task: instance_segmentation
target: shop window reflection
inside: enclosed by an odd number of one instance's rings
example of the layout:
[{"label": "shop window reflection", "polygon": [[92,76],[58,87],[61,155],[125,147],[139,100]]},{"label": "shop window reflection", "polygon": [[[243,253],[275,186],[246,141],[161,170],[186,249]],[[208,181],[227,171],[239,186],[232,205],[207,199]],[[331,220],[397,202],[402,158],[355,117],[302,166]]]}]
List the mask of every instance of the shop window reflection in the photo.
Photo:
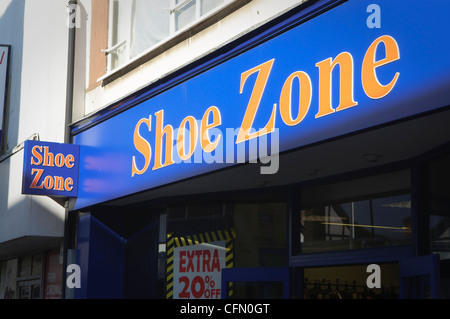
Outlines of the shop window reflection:
[{"label": "shop window reflection", "polygon": [[233,282],[233,294],[228,298],[235,299],[283,299],[283,287],[282,283],[276,282],[244,282],[246,283],[238,282]]},{"label": "shop window reflection", "polygon": [[429,166],[428,175],[429,178],[428,207],[430,214],[429,224],[430,229],[431,249],[433,253],[439,254],[441,260],[450,260],[450,183],[448,182],[450,178],[450,153],[431,162]]},{"label": "shop window reflection", "polygon": [[393,184],[384,188],[385,182],[378,180],[378,185],[374,185],[374,180],[360,179],[352,182],[340,183],[318,187],[313,190],[307,190],[303,193],[312,196],[309,198],[303,198],[304,205],[300,213],[301,230],[300,235],[301,251],[304,253],[367,248],[410,244],[411,236],[411,196],[408,190],[404,188],[409,180],[402,182],[397,179],[407,174],[401,174],[394,178],[401,189],[393,189]]},{"label": "shop window reflection", "polygon": [[398,283],[399,279],[398,274],[398,264],[394,263],[388,263],[384,264],[380,264],[382,274],[381,278],[380,287],[369,289],[366,282],[367,274],[365,265],[354,265],[333,267],[313,268],[308,268],[304,269],[303,294],[303,299],[398,299],[399,295],[399,290]]},{"label": "shop window reflection", "polygon": [[[167,240],[165,249],[160,251],[166,265],[165,270],[165,298],[214,299],[221,297],[221,273],[223,268],[267,267],[282,267],[287,265],[287,211],[285,198],[281,196],[270,200],[267,195],[264,201],[259,198],[234,199],[210,203],[191,203],[183,205],[169,207],[167,214]],[[276,285],[265,283],[233,283],[233,298],[264,298],[278,289]]]},{"label": "shop window reflection", "polygon": [[233,230],[235,234],[234,245],[235,267],[269,267],[284,266],[287,262],[286,239],[286,202],[264,202],[258,203],[232,202],[230,203],[184,205],[170,207],[168,212],[167,232],[175,236],[181,236],[219,232],[226,230]]}]

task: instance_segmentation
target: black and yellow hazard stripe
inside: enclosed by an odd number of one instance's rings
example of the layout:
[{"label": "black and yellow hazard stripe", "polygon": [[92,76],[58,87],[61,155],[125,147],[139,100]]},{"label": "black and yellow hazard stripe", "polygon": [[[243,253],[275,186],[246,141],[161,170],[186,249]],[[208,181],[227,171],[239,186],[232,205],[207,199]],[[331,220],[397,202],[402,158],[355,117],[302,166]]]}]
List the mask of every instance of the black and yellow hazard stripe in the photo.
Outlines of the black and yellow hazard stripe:
[{"label": "black and yellow hazard stripe", "polygon": [[166,267],[166,295],[167,299],[172,299],[173,297],[173,257],[175,245],[175,238],[172,233],[167,235],[166,252],[166,256],[167,260]]},{"label": "black and yellow hazard stripe", "polygon": [[[232,268],[234,265],[234,241],[232,240],[226,242],[226,253],[225,257],[226,263],[226,268]],[[233,293],[233,284],[234,283],[230,282],[228,284],[228,297],[232,297]],[[235,238],[234,229],[233,231],[233,239]]]},{"label": "black and yellow hazard stripe", "polygon": [[[233,267],[234,252],[234,245],[235,233],[234,229],[224,229],[201,233],[197,233],[181,236],[177,236],[172,233],[167,234],[166,253],[167,260],[166,267],[166,299],[173,299],[173,294],[174,250],[177,247],[181,247],[225,240],[226,244],[226,268],[230,268]],[[232,288],[232,283],[229,283],[228,292],[228,296],[232,296],[233,291]]]}]

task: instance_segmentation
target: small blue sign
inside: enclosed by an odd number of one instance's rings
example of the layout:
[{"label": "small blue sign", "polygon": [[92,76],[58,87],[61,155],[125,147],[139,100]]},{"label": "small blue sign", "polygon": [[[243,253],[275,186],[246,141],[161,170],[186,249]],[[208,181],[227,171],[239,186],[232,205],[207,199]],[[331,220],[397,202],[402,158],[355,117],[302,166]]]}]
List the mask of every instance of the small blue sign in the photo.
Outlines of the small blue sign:
[{"label": "small blue sign", "polygon": [[78,192],[79,153],[79,146],[72,144],[66,144],[29,140],[25,142],[24,153],[22,192],[24,194],[55,196],[76,197]]}]

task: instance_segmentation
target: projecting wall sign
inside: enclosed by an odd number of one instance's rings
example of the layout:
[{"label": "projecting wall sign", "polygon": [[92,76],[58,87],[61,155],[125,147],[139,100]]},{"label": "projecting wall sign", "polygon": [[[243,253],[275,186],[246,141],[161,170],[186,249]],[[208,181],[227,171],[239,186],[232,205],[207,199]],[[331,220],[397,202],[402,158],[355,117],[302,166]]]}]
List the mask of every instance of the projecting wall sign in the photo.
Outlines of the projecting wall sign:
[{"label": "projecting wall sign", "polygon": [[57,196],[76,197],[78,192],[79,145],[65,144],[29,140],[25,142],[23,171],[22,194]]}]

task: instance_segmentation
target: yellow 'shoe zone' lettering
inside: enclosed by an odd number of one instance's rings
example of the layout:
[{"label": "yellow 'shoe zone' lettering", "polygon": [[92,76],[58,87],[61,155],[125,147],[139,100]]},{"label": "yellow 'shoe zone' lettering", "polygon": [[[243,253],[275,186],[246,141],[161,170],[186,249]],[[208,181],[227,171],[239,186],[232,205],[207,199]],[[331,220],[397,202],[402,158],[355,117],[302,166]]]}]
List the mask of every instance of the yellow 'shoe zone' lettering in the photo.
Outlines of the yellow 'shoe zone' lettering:
[{"label": "yellow 'shoe zone' lettering", "polygon": [[[330,57],[314,64],[318,70],[318,99],[316,119],[357,106],[358,102],[354,98],[354,62],[352,54],[348,52],[342,52],[334,58]],[[395,39],[388,35],[383,35],[373,41],[365,52],[361,68],[361,82],[364,93],[371,99],[379,99],[384,97],[392,91],[398,80],[400,73],[396,72],[389,83],[385,84],[380,83],[377,76],[377,69],[400,59],[399,47]],[[240,77],[240,94],[242,94],[246,83],[250,76],[256,75],[256,79],[252,88],[250,96],[236,139],[237,144],[274,132],[277,104],[274,102],[271,114],[266,114],[267,122],[264,127],[256,131],[252,128],[276,59],[271,59],[242,73]],[[184,118],[178,127],[176,142],[176,150],[180,159],[187,160],[193,155],[196,145],[200,143],[202,150],[209,153],[214,152],[223,134],[218,134],[213,142],[210,138],[209,130],[222,124],[222,116],[219,108],[215,106],[210,106],[203,115],[199,126],[195,117],[189,115]],[[313,87],[310,76],[305,71],[295,71],[288,76],[284,82],[279,96],[280,116],[284,124],[288,126],[298,126],[305,118],[311,108]],[[156,122],[154,145],[154,163],[152,171],[174,164],[173,153],[173,140],[174,128],[169,124],[164,124],[164,109],[155,112]],[[152,154],[152,146],[140,133],[140,127],[145,125],[151,133],[151,115],[147,118],[140,119],[135,126],[133,140],[135,148],[144,158],[144,163],[141,168],[137,167],[135,156],[132,157],[132,177],[145,173],[150,165]],[[335,108],[332,104],[332,77],[337,75],[339,69],[339,103]],[[385,57],[376,61],[377,51],[382,44],[385,49]],[[298,101],[292,101],[293,85],[298,85],[299,94]],[[43,159],[37,151],[34,161],[42,163]],[[57,165],[63,163],[62,159],[57,159]],[[44,154],[44,161],[48,158]]]}]

